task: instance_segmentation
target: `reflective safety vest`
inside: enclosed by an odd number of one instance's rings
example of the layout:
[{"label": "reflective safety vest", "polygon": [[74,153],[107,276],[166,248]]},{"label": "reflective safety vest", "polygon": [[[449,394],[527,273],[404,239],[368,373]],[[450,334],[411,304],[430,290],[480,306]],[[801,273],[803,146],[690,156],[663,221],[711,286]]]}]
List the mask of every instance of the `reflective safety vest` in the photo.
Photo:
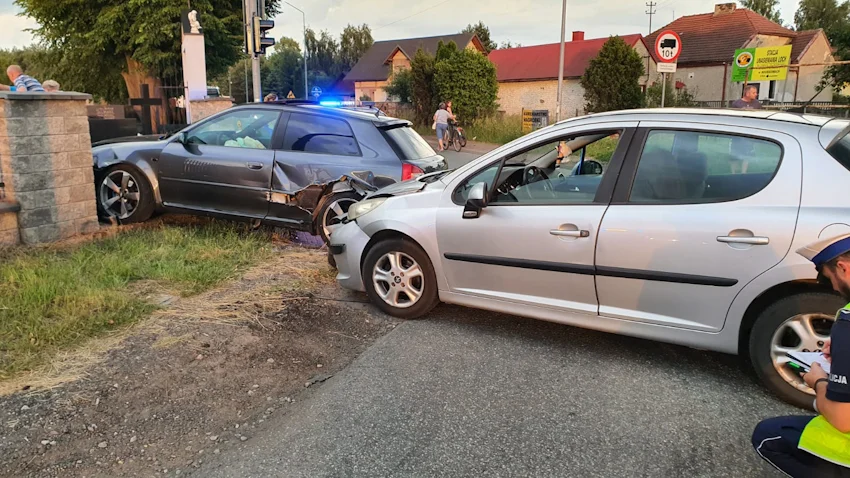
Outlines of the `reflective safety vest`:
[{"label": "reflective safety vest", "polygon": [[[799,441],[798,448],[806,451],[827,461],[850,468],[850,433],[842,433],[836,429],[821,415],[819,415],[808,423],[803,432]],[[850,309],[850,303],[843,310]]]}]

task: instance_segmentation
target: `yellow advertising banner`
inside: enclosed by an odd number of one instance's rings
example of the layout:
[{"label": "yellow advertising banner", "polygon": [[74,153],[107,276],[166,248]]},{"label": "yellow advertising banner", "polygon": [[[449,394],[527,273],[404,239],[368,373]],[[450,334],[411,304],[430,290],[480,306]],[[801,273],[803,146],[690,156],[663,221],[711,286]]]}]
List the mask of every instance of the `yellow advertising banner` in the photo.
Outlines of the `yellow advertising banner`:
[{"label": "yellow advertising banner", "polygon": [[522,108],[522,133],[530,133],[533,129],[532,114],[532,110]]},{"label": "yellow advertising banner", "polygon": [[788,45],[777,47],[768,47],[756,48],[749,81],[768,81],[770,80],[781,81],[786,79],[791,57],[792,45]]}]

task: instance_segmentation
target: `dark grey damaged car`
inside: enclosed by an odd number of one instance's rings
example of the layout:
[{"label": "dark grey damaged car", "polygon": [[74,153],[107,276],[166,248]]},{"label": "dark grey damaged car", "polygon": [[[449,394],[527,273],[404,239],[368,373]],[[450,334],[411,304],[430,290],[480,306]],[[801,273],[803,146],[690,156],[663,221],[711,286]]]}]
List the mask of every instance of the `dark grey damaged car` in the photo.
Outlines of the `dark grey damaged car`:
[{"label": "dark grey damaged car", "polygon": [[95,146],[93,152],[97,200],[101,215],[126,223],[145,221],[157,210],[216,216],[260,222],[307,231],[327,237],[327,226],[366,194],[382,187],[426,173],[447,169],[447,163],[414,131],[409,122],[362,110],[327,108],[312,104],[261,103],[237,106],[194,124],[169,138],[156,141],[117,142]]}]

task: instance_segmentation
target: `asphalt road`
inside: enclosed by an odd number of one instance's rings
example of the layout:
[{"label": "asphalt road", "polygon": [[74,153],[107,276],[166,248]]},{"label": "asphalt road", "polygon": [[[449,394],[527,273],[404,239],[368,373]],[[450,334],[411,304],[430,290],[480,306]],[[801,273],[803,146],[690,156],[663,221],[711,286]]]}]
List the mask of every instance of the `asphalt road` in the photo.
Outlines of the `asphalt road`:
[{"label": "asphalt road", "polygon": [[778,401],[741,370],[735,357],[457,307],[441,306],[426,320],[405,322],[373,345],[349,367],[300,398],[283,414],[273,417],[264,431],[202,466],[194,476],[213,477],[482,476],[625,477],[680,477],[777,476],[776,472],[758,458],[749,443],[752,428],[763,417],[802,412]]},{"label": "asphalt road", "polygon": [[463,151],[457,152],[449,150],[439,153],[445,157],[449,165],[449,169],[456,169],[481,156],[481,153]]}]

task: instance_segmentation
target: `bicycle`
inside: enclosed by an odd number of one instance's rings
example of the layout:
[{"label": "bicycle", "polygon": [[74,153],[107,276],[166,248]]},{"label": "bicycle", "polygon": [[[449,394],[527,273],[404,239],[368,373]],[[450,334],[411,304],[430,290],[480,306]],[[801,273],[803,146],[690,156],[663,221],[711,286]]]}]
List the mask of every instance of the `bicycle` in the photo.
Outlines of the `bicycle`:
[{"label": "bicycle", "polygon": [[463,128],[459,126],[457,122],[451,122],[445,134],[444,139],[445,150],[451,145],[456,152],[460,152],[462,147],[466,147],[467,141],[463,131]]}]

